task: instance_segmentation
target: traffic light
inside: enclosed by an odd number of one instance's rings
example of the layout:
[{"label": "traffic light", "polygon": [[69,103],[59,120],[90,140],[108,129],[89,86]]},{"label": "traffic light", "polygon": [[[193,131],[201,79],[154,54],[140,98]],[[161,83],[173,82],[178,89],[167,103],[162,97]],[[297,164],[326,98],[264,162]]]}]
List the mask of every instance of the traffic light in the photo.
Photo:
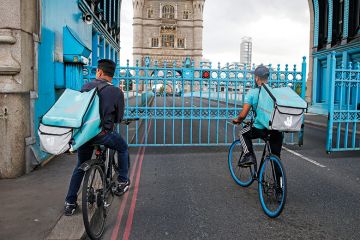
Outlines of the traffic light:
[{"label": "traffic light", "polygon": [[209,79],[210,77],[210,72],[208,71],[203,71],[202,74],[202,78],[205,79]]}]

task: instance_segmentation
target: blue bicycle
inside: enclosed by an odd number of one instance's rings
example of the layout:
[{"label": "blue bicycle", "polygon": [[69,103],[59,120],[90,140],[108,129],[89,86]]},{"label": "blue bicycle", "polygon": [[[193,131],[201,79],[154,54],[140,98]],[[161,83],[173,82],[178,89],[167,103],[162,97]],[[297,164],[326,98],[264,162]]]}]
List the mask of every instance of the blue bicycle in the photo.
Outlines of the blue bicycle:
[{"label": "blue bicycle", "polygon": [[[243,150],[239,139],[234,141],[230,147],[228,154],[228,163],[230,172],[233,179],[236,183],[243,187],[249,187],[255,180],[258,181],[258,188],[260,203],[265,214],[271,218],[275,218],[279,216],[283,210],[285,205],[287,192],[287,184],[285,172],[283,165],[279,158],[276,156],[271,154],[271,150],[269,142],[270,137],[269,133],[263,140],[265,143],[261,160],[258,169],[257,167],[257,163],[243,168],[239,163],[243,156]],[[244,124],[249,125],[253,123],[250,122]]]}]

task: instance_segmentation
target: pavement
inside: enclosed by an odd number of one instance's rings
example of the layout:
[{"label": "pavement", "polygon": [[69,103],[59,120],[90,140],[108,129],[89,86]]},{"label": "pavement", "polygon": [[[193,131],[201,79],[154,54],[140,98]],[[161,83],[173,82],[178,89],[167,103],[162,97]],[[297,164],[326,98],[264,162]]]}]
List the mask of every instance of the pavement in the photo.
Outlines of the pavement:
[{"label": "pavement", "polygon": [[321,115],[309,113],[306,113],[305,116],[305,121],[304,119],[305,124],[308,124],[319,127],[327,128],[327,116],[325,115]]},{"label": "pavement", "polygon": [[[77,239],[84,238],[84,228],[82,224],[81,213],[79,213],[74,217],[67,217],[63,216],[63,205],[69,182],[72,171],[77,159],[76,155],[64,154],[53,158],[50,162],[28,174],[16,179],[6,179],[0,180],[0,239]],[[305,118],[305,123],[324,128],[327,128],[327,117],[318,115],[307,114]],[[134,148],[132,154],[138,150]]]}]

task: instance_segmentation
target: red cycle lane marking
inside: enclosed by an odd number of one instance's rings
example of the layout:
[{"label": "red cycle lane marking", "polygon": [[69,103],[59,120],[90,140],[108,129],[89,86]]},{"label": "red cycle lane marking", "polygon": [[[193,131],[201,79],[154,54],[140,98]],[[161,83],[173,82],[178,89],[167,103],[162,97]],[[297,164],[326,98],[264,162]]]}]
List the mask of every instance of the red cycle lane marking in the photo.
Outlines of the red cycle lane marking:
[{"label": "red cycle lane marking", "polygon": [[132,198],[131,205],[129,211],[128,218],[126,224],[125,230],[123,236],[123,240],[128,240],[129,238],[132,226],[134,213],[136,205],[137,200],[137,196],[139,187],[140,176],[141,174],[142,164],[144,157],[145,149],[144,147],[139,158],[139,165],[137,171],[136,179],[133,196]]},{"label": "red cycle lane marking", "polygon": [[[111,236],[111,240],[116,240],[118,235],[121,222],[124,212],[125,206],[127,202],[128,196],[130,194],[125,194],[125,195],[122,201],[118,214],[117,220],[115,225]],[[141,154],[141,152],[145,152],[142,150],[146,148],[142,147],[138,150],[138,152],[136,158],[134,162],[134,166],[131,171],[130,180],[131,181],[133,180],[136,167],[137,167],[137,163],[139,162],[139,158]],[[148,125],[147,133],[148,135],[151,126],[151,122],[150,121]],[[144,135],[141,142],[143,143],[145,138],[145,135]]]},{"label": "red cycle lane marking", "polygon": [[[121,222],[124,211],[124,210],[128,197],[129,194],[125,194],[124,198],[122,200],[120,208],[118,214],[115,226],[112,233],[111,240],[115,240],[116,238],[117,237]],[[130,179],[132,181],[136,166],[137,166],[139,156],[141,149],[141,147],[138,151],[137,157],[136,158],[134,162],[134,166],[131,172]]]}]

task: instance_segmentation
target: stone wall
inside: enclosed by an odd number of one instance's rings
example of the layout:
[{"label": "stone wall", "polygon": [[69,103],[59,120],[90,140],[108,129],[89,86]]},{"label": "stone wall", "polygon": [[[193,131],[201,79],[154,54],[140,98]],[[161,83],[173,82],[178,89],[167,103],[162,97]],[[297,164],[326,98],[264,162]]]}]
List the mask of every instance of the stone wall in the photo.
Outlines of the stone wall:
[{"label": "stone wall", "polygon": [[37,69],[34,65],[34,40],[38,37],[34,33],[37,28],[36,20],[37,18],[36,12],[37,0],[31,0],[23,1],[19,0],[2,0],[0,3],[0,133],[0,178],[13,178],[21,175],[25,173],[27,164],[25,157],[26,153],[26,145],[32,143],[30,127],[31,122],[30,105],[30,93],[34,88],[34,69]]}]

